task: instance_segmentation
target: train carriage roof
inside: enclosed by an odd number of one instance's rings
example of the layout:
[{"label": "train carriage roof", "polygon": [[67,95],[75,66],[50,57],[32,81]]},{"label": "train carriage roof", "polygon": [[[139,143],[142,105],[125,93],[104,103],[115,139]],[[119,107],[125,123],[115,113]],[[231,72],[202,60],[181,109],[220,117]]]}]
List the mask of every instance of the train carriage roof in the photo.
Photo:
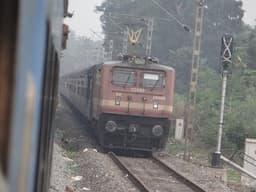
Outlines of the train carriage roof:
[{"label": "train carriage roof", "polygon": [[121,61],[106,61],[106,62],[99,64],[94,65],[88,68],[83,69],[69,74],[63,76],[62,78],[77,78],[82,77],[89,73],[94,71],[96,67],[97,68],[100,68],[105,65],[108,65],[114,67],[114,66],[121,67],[132,67],[140,69],[153,69],[162,70],[166,71],[166,70],[170,71],[174,71],[174,68],[161,64],[149,63],[151,64],[133,64],[125,63]]},{"label": "train carriage roof", "polygon": [[132,64],[124,63],[121,61],[106,61],[108,62],[104,62],[103,65],[108,65],[124,67],[131,67],[147,69],[154,69],[163,70],[174,71],[174,67],[173,69],[172,67],[161,64],[152,63],[148,64]]}]

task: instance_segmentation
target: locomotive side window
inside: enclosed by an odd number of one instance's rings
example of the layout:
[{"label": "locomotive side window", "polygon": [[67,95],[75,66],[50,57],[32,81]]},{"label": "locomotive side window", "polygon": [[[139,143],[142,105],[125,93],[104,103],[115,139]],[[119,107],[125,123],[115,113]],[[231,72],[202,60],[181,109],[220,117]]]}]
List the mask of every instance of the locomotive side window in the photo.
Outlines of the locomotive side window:
[{"label": "locomotive side window", "polygon": [[162,88],[164,85],[164,76],[163,74],[149,73],[144,73],[143,76],[142,84],[144,88]]},{"label": "locomotive side window", "polygon": [[122,86],[126,87],[124,86],[135,86],[136,84],[136,72],[132,70],[129,69],[115,68],[113,70],[112,79],[112,83],[115,85]]}]

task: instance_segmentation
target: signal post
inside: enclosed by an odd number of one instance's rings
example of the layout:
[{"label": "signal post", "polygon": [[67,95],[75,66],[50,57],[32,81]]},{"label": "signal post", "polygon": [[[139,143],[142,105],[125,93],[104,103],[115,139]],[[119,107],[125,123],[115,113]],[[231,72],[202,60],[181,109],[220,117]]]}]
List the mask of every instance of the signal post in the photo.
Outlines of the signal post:
[{"label": "signal post", "polygon": [[220,117],[219,126],[217,138],[217,145],[216,150],[212,155],[212,167],[217,168],[221,168],[221,146],[222,136],[224,121],[225,100],[226,94],[227,80],[229,75],[232,71],[231,66],[232,68],[232,63],[233,43],[233,36],[229,34],[225,34],[221,39],[221,58],[220,71],[222,75],[222,91],[221,98]]}]

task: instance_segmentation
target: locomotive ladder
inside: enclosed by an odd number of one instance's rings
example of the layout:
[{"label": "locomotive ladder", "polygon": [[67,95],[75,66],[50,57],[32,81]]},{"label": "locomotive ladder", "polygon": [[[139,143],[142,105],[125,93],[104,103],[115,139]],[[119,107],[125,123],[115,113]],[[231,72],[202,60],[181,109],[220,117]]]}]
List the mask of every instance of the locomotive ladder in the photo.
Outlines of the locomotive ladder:
[{"label": "locomotive ladder", "polygon": [[195,22],[195,27],[193,45],[192,61],[191,70],[189,89],[189,90],[185,111],[185,147],[184,158],[188,160],[189,158],[189,152],[188,148],[189,144],[188,145],[189,140],[193,140],[194,135],[196,130],[194,124],[194,116],[196,101],[196,93],[198,81],[198,76],[200,60],[201,40],[202,32],[203,20],[204,10],[204,6],[205,0],[197,0],[197,6]]}]

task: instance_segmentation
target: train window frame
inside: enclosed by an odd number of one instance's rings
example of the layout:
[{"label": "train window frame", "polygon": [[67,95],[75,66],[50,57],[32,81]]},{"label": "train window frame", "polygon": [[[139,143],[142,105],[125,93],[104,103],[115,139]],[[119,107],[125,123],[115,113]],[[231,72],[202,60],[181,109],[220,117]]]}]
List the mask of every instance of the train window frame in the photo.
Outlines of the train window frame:
[{"label": "train window frame", "polygon": [[[161,89],[165,88],[166,77],[166,73],[163,71],[143,71],[142,73],[141,71],[140,80],[140,87],[147,89]],[[159,84],[158,82],[155,86],[154,84],[151,86],[145,86],[145,82],[144,84],[145,78],[145,74],[154,75],[158,75],[158,79],[154,82],[156,82],[160,79],[162,83],[159,85],[157,84]]]},{"label": "train window frame", "polygon": [[[115,86],[122,87],[136,87],[137,85],[137,79],[138,71],[137,73],[136,69],[131,68],[117,67],[113,67],[111,70],[111,84]],[[134,77],[132,82],[131,82],[116,83],[114,80],[114,74],[116,71],[131,72],[130,74],[134,73]],[[131,78],[131,77],[132,76],[128,77]],[[130,81],[130,79],[128,80]]]}]

